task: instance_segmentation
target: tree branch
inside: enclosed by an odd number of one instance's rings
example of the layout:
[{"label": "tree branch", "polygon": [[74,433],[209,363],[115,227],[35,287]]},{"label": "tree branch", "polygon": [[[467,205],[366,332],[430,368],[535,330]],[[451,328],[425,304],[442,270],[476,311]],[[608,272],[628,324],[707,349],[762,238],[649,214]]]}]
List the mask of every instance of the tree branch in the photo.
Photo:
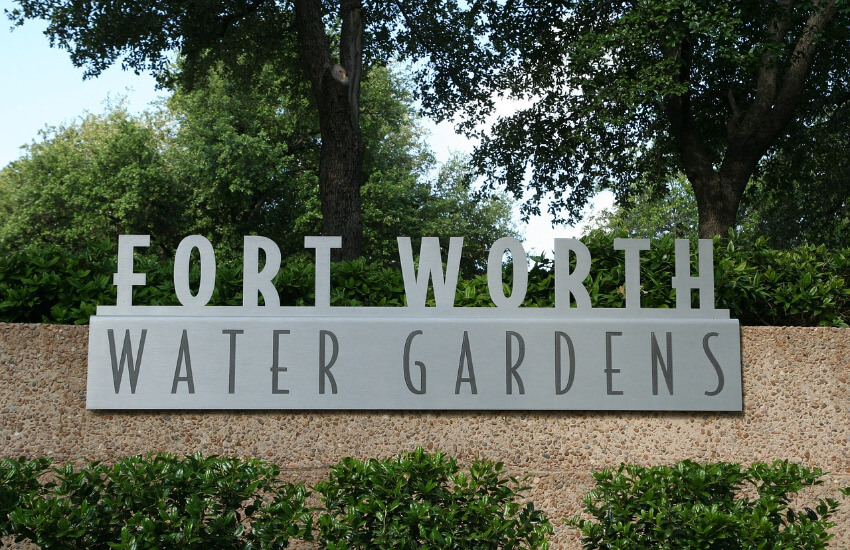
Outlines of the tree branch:
[{"label": "tree branch", "polygon": [[[767,46],[761,56],[759,72],[757,78],[755,99],[752,109],[761,116],[768,111],[775,100],[779,75],[779,67],[774,58],[774,52]],[[783,0],[779,3],[777,11],[766,29],[766,43],[781,47],[790,24],[791,11],[793,2],[789,0]]]},{"label": "tree branch", "polygon": [[[679,95],[669,95],[663,99],[664,110],[669,120],[672,135],[683,164],[683,168],[691,181],[708,179],[713,173],[714,168],[704,142],[695,122],[691,109],[690,92]],[[693,44],[685,37],[675,47],[665,48],[662,54],[666,57],[678,60],[679,70],[675,78],[676,82],[682,84],[688,83],[690,78]]]},{"label": "tree branch", "polygon": [[[801,97],[817,48],[817,38],[827,29],[834,19],[836,10],[834,0],[822,0],[816,4],[792,52],[787,69],[780,82],[779,65],[771,57],[760,71],[755,102],[729,136],[729,147],[721,169],[740,170],[741,166],[754,168],[766,151],[778,138],[793,118]],[[787,31],[780,23],[770,32],[783,34]]]},{"label": "tree branch", "polygon": [[798,103],[811,68],[812,62],[817,49],[817,39],[831,25],[836,13],[835,0],[817,2],[814,11],[807,21],[804,31],[797,43],[791,56],[791,64],[787,71],[776,101],[775,110],[778,114],[776,123],[778,127],[773,131],[778,131],[789,122]]},{"label": "tree branch", "polygon": [[222,38],[236,21],[250,14],[255,13],[266,0],[252,0],[243,10],[238,10],[230,14],[217,16],[216,18],[222,25],[219,34],[219,38]]},{"label": "tree branch", "polygon": [[342,25],[340,45],[340,56],[341,64],[347,72],[348,82],[348,98],[350,110],[351,121],[352,127],[359,127],[360,88],[362,73],[363,48],[362,43],[363,32],[362,9],[362,4],[360,0],[346,0],[341,3],[341,13]]}]

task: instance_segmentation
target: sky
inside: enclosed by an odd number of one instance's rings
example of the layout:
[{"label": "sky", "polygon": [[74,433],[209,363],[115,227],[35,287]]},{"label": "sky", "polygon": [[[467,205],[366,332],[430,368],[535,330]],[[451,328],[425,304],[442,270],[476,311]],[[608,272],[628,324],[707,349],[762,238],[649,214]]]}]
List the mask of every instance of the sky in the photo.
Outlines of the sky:
[{"label": "sky", "polygon": [[[113,66],[96,78],[83,81],[83,69],[74,67],[66,51],[50,47],[48,38],[43,34],[46,24],[40,21],[27,21],[23,26],[11,29],[11,24],[3,12],[0,16],[0,168],[21,156],[20,147],[38,139],[39,131],[46,127],[71,123],[86,112],[99,113],[103,111],[107,101],[124,98],[131,112],[142,112],[153,102],[167,94],[156,89],[154,78],[146,74],[137,75],[130,71],[122,71],[120,66]],[[520,223],[517,215],[517,225],[524,237],[522,241],[529,253],[546,253],[551,259],[554,237],[580,237],[582,226],[552,228],[549,218],[544,216],[533,218],[528,224]],[[474,145],[463,136],[457,134],[450,123],[434,124],[427,120],[425,126],[431,133],[430,143],[439,160],[445,161],[452,152],[469,152]],[[604,196],[596,201],[595,208],[610,208],[611,196]],[[10,9],[14,6],[10,0],[0,0],[0,12]]]}]

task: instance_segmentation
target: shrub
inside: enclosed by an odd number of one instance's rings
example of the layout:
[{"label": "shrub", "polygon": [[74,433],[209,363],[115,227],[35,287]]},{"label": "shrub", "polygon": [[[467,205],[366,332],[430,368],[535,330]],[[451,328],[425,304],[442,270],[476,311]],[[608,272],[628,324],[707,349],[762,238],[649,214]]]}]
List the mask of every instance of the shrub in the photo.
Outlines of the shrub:
[{"label": "shrub", "polygon": [[791,497],[806,487],[822,484],[820,469],[810,469],[785,461],[777,461],[771,465],[756,463],[745,470],[738,464],[722,463],[700,465],[691,461],[683,461],[672,467],[662,466],[649,467],[622,465],[615,471],[607,470],[593,473],[598,486],[585,496],[585,510],[593,519],[573,518],[567,522],[581,531],[583,547],[587,549],[656,549],[689,548],[702,550],[741,549],[823,549],[832,535],[827,532],[833,524],[829,519],[839,504],[831,499],[821,499],[813,507],[791,508]]},{"label": "shrub", "polygon": [[772,250],[767,248],[765,239],[759,239],[750,245],[742,246],[732,241],[716,252],[716,278],[718,282],[716,290],[718,307],[729,308],[732,315],[745,325],[801,326],[834,326],[847,327],[850,320],[850,249],[830,250],[823,246],[804,245],[788,250]]},{"label": "shrub", "polygon": [[333,468],[328,479],[314,486],[325,506],[317,521],[320,538],[325,548],[373,549],[378,548],[409,549],[413,548],[456,549],[548,548],[547,537],[553,528],[543,513],[535,509],[532,503],[521,504],[516,501],[526,488],[517,486],[517,481],[503,473],[503,464],[476,460],[467,472],[461,472],[456,461],[440,452],[429,454],[420,449],[384,460],[345,458]]},{"label": "shrub", "polygon": [[15,534],[15,529],[12,525],[9,516],[16,510],[20,508],[22,502],[29,502],[42,488],[42,483],[40,479],[50,466],[51,460],[44,458],[29,460],[22,458],[18,459],[4,458],[0,463],[0,537]]},{"label": "shrub", "polygon": [[[181,458],[168,454],[126,457],[110,467],[95,461],[77,472],[70,464],[53,470],[56,479],[45,483],[36,491],[31,484],[8,516],[7,533],[15,535],[17,541],[28,540],[43,549],[178,548],[184,549],[288,548],[290,538],[309,537],[313,520],[304,504],[307,493],[303,486],[282,483],[278,480],[279,468],[260,461],[196,455]],[[12,469],[4,470],[4,477],[16,477]]]}]

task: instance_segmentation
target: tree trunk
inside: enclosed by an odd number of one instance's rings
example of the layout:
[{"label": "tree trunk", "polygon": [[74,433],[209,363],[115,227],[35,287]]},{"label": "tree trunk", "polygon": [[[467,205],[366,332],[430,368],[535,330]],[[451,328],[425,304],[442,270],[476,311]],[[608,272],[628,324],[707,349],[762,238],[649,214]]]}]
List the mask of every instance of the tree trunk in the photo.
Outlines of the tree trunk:
[{"label": "tree trunk", "polygon": [[729,230],[735,226],[739,205],[750,174],[745,174],[734,176],[725,176],[712,172],[708,178],[697,177],[690,180],[697,203],[698,213],[698,234],[700,239],[709,239],[718,235],[725,238],[728,234]]},{"label": "tree trunk", "polygon": [[324,236],[342,236],[342,249],[334,251],[332,257],[335,261],[358,258],[363,252],[363,232],[360,190],[364,180],[363,172],[364,142],[359,126],[360,83],[362,63],[362,32],[361,6],[359,0],[341,0],[340,13],[342,22],[340,64],[333,62],[322,16],[320,0],[296,0],[294,4],[301,55],[310,78],[319,116],[322,143],[320,157],[319,182]]},{"label": "tree trunk", "polygon": [[349,119],[346,99],[338,96],[348,94],[344,86],[329,82],[325,94],[318,102],[325,102],[324,113],[320,114],[322,143],[320,159],[319,182],[322,217],[322,231],[325,236],[342,236],[342,249],[332,256],[335,261],[353,259],[363,255],[363,233],[361,197],[360,192],[363,181],[362,169],[364,153],[364,143],[359,127],[352,125]]}]

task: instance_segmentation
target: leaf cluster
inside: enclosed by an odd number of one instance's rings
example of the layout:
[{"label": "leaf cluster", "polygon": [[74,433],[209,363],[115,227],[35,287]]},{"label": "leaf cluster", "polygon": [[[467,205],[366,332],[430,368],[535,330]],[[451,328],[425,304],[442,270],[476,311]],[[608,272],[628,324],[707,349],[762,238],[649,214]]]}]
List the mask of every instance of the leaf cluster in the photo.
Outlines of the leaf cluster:
[{"label": "leaf cluster", "polygon": [[321,548],[490,548],[494,549],[547,548],[552,527],[545,515],[530,503],[517,502],[525,489],[504,472],[502,464],[477,459],[463,472],[455,460],[439,452],[430,454],[420,449],[393,458],[361,460],[346,457],[331,469],[329,477],[315,486],[323,505],[312,510],[304,504],[310,493],[303,484],[283,483],[279,478],[279,467],[254,459],[239,459],[195,454],[181,458],[165,453],[119,459],[112,467],[95,461],[76,471],[71,464],[51,469],[51,459],[2,459],[0,465],[0,537],[11,536],[18,542],[28,541],[46,549],[103,549],[176,548],[267,549],[288,547],[291,540],[313,541],[316,530]]},{"label": "leaf cluster", "polygon": [[180,458],[166,453],[124,458],[109,466],[95,461],[76,471],[72,464],[49,469],[50,460],[4,459],[0,464],[3,487],[0,515],[0,534],[14,536],[17,543],[26,540],[46,549],[56,549],[221,548],[286,548],[290,539],[310,536],[312,517],[304,502],[308,493],[304,486],[280,482],[278,467],[253,459],[238,459],[196,454]]},{"label": "leaf cluster", "polygon": [[329,478],[314,487],[324,503],[324,510],[317,521],[321,540],[328,549],[415,548],[449,549],[480,548],[485,549],[548,548],[547,538],[552,532],[552,527],[545,515],[530,502],[523,504],[516,501],[527,488],[519,486],[517,480],[505,474],[503,463],[475,460],[466,472],[462,472],[456,461],[440,452],[430,454],[420,449],[383,460],[344,458],[331,470]]},{"label": "leaf cluster", "polygon": [[824,549],[832,536],[828,531],[834,524],[830,519],[839,503],[831,498],[820,499],[810,507],[796,505],[795,496],[804,489],[821,484],[822,471],[817,468],[811,469],[786,461],[777,461],[772,464],[756,463],[745,469],[740,464],[720,463],[703,465],[687,460],[672,466],[643,466],[622,464],[617,469],[594,472],[597,486],[586,495],[584,511],[592,520],[576,516],[567,522],[581,531],[583,549],[660,549],[687,548],[703,550],[785,548]]}]

